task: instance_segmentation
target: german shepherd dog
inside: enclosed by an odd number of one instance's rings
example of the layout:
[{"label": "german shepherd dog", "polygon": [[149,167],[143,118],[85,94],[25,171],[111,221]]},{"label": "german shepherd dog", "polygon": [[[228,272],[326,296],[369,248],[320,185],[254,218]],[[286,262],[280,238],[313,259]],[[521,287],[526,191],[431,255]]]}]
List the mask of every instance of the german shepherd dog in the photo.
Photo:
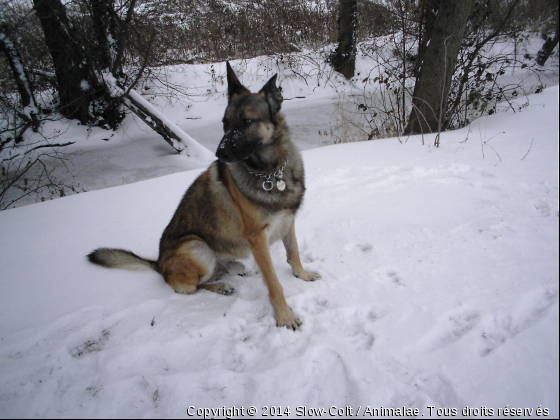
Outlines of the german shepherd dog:
[{"label": "german shepherd dog", "polygon": [[284,326],[295,331],[301,324],[288,305],[271,258],[269,244],[282,238],[294,276],[306,281],[313,281],[321,277],[317,273],[306,271],[301,264],[294,223],[295,215],[302,203],[305,190],[304,170],[300,153],[290,139],[289,131],[280,109],[283,97],[276,83],[277,74],[273,76],[258,93],[252,93],[240,83],[231,66],[227,62],[228,103],[223,120],[224,134],[216,153],[217,158],[204,173],[199,176],[186,192],[170,222],[162,234],[157,261],[147,260],[123,249],[99,248],[88,255],[90,262],[106,267],[132,269],[147,266],[161,273],[167,282],[177,293],[188,294],[204,289],[225,295],[233,294],[233,289],[225,284],[208,282],[217,278],[235,258],[246,258],[251,251],[267,285],[271,302],[274,308],[278,326]]}]

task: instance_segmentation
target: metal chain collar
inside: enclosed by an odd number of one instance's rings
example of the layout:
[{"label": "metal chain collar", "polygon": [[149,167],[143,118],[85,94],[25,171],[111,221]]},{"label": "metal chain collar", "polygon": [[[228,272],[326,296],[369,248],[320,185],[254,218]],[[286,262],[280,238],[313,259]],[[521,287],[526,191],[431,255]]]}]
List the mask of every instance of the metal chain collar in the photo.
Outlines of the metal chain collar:
[{"label": "metal chain collar", "polygon": [[270,191],[276,186],[279,191],[285,191],[286,185],[282,178],[283,178],[283,172],[288,163],[287,159],[282,167],[278,169],[273,173],[269,173],[265,174],[254,172],[247,168],[248,172],[252,175],[257,176],[264,179],[262,186],[265,191]]}]

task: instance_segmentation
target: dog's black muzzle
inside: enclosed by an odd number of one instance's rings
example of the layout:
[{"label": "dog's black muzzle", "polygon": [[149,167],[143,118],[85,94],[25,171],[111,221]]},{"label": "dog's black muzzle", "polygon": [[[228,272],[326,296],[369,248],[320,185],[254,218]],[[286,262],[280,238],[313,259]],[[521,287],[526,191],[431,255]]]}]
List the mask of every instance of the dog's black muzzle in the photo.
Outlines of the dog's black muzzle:
[{"label": "dog's black muzzle", "polygon": [[221,161],[225,163],[235,163],[244,160],[257,150],[257,149],[251,144],[243,133],[237,130],[231,130],[226,132],[219,145],[216,152],[216,157]]}]

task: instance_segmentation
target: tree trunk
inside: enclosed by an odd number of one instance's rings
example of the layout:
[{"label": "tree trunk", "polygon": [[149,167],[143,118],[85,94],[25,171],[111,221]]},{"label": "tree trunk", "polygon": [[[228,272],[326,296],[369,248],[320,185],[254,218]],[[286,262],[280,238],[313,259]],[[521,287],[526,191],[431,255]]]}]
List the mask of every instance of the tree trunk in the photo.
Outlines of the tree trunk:
[{"label": "tree trunk", "polygon": [[69,20],[61,0],[33,0],[36,12],[44,32],[46,42],[52,58],[57,82],[57,89],[59,96],[61,115],[71,119],[77,119],[84,124],[90,124],[115,129],[124,118],[124,114],[119,109],[106,86],[101,82],[89,57],[80,39],[78,32]]},{"label": "tree trunk", "polygon": [[114,0],[90,0],[93,24],[97,42],[97,47],[93,54],[98,61],[99,68],[104,69],[108,69],[113,72],[113,66],[115,62],[117,54],[116,48],[117,46],[116,14],[114,11]]},{"label": "tree trunk", "polygon": [[553,38],[547,37],[546,41],[538,53],[536,62],[540,66],[544,66],[549,57],[551,56],[559,41],[559,31],[557,28]]},{"label": "tree trunk", "polygon": [[354,75],[355,70],[356,48],[356,38],[355,38],[357,22],[357,0],[339,0],[339,34],[338,45],[333,58],[333,65],[334,69],[344,75],[347,79],[351,79]]},{"label": "tree trunk", "polygon": [[458,55],[470,15],[473,0],[440,0],[437,15],[432,30],[432,35],[426,47],[418,78],[415,87],[413,98],[413,106],[405,132],[409,134],[435,132],[441,130],[445,123],[448,97],[452,79]]},{"label": "tree trunk", "polygon": [[202,162],[211,162],[215,157],[213,153],[196,141],[166,117],[137,92],[130,88],[129,91],[123,93],[124,102],[127,107],[138,116],[150,127],[164,138],[178,153],[198,159]]},{"label": "tree trunk", "polygon": [[56,76],[60,103],[60,111],[66,118],[77,119],[86,124],[91,121],[90,106],[94,99],[94,91],[96,84],[91,75],[89,65],[84,51],[78,40],[77,32],[67,17],[66,11],[60,0],[33,0],[37,14],[42,26],[46,42],[52,58]]},{"label": "tree trunk", "polygon": [[21,108],[20,116],[32,127],[34,131],[37,131],[40,123],[38,117],[39,111],[34,97],[33,88],[18,51],[15,45],[10,39],[8,35],[8,28],[4,25],[0,25],[0,49],[6,57],[11,69],[20,95],[21,104]]},{"label": "tree trunk", "polygon": [[424,60],[427,47],[432,35],[433,30],[437,15],[440,0],[421,0],[419,6],[420,21],[419,25],[418,42],[418,54],[414,66],[414,74],[416,78],[418,78],[422,64]]}]

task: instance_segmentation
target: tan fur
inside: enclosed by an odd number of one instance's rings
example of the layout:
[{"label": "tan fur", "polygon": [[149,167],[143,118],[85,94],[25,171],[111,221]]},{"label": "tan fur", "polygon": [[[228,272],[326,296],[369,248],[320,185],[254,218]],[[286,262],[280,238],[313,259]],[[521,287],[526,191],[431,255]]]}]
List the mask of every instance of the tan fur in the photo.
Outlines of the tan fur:
[{"label": "tan fur", "polygon": [[[226,180],[233,199],[236,206],[239,210],[242,218],[243,225],[243,237],[246,238],[250,245],[252,253],[260,269],[268,288],[271,302],[275,310],[278,325],[287,327],[293,329],[298,329],[301,324],[300,320],[296,318],[291,310],[288,306],[284,296],[283,289],[279,281],[272,262],[269,247],[269,238],[272,236],[285,236],[286,232],[267,231],[270,226],[272,215],[258,208],[249,202],[238,189],[232,179],[229,173]],[[292,220],[292,222],[288,224],[288,228],[293,227],[293,216],[284,216]],[[290,241],[297,241],[294,236]]]}]

